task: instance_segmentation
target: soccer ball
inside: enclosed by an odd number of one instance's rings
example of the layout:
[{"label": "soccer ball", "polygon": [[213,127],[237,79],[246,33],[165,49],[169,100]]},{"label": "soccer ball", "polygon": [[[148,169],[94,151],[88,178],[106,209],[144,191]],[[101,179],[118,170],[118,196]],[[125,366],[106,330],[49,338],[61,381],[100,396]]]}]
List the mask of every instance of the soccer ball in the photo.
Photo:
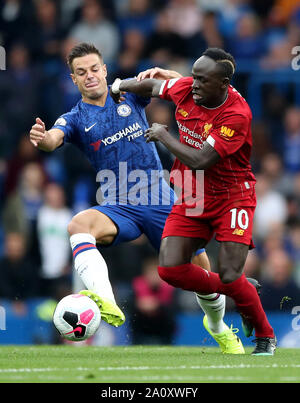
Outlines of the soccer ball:
[{"label": "soccer ball", "polygon": [[94,335],[99,327],[101,320],[100,310],[94,301],[88,297],[80,294],[71,294],[61,299],[56,306],[53,317],[53,322],[60,335],[64,338],[73,341],[83,341]]}]

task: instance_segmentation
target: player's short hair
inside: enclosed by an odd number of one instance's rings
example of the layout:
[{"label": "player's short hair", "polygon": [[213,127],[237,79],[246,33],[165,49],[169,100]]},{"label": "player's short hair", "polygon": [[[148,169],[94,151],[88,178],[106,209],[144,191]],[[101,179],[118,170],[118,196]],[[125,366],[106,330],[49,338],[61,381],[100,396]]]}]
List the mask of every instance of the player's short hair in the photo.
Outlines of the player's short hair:
[{"label": "player's short hair", "polygon": [[101,53],[93,44],[89,43],[85,43],[83,42],[73,47],[67,57],[67,63],[71,71],[73,72],[73,66],[72,64],[74,59],[80,57],[85,56],[91,54],[97,54],[103,63],[103,58]]},{"label": "player's short hair", "polygon": [[236,63],[232,55],[222,49],[218,48],[209,48],[203,52],[202,56],[204,56],[208,57],[212,59],[221,67],[225,77],[227,77],[231,79],[235,71],[236,67]]}]

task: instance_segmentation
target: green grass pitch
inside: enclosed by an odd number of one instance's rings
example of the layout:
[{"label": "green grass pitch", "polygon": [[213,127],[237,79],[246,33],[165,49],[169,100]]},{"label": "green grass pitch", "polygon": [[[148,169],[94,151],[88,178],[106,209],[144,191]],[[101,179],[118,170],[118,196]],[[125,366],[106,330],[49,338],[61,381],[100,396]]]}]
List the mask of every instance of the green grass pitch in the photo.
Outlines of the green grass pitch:
[{"label": "green grass pitch", "polygon": [[277,349],[275,356],[255,357],[250,354],[253,349],[246,348],[246,355],[223,355],[217,348],[193,347],[157,346],[103,347],[64,345],[60,346],[0,346],[0,383],[136,383],[274,383],[300,383],[300,349]]}]

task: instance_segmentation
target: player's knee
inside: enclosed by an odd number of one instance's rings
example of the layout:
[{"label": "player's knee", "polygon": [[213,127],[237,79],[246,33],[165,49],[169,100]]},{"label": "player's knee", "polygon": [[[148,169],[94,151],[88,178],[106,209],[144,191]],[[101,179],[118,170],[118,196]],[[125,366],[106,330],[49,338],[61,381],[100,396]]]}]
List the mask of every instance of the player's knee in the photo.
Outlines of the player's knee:
[{"label": "player's knee", "polygon": [[71,236],[78,233],[87,233],[86,228],[81,222],[74,217],[73,217],[71,221],[69,223],[67,229],[70,236]]},{"label": "player's knee", "polygon": [[80,213],[79,213],[73,217],[68,225],[67,229],[70,236],[79,233],[90,233],[92,234],[93,223],[92,219],[89,218],[89,214],[84,213],[86,212],[82,212]]},{"label": "player's knee", "polygon": [[161,244],[159,255],[159,265],[163,267],[173,267],[186,263],[186,261],[183,256],[183,254],[179,253],[176,249],[167,247],[167,244],[163,238],[163,240]]},{"label": "player's knee", "polygon": [[218,271],[220,278],[223,283],[231,283],[237,280],[242,275],[244,266],[249,249],[248,245],[246,245],[235,243],[230,242],[226,243],[222,243],[221,246],[219,261],[218,266]]},{"label": "player's knee", "polygon": [[108,245],[112,243],[117,233],[117,229],[114,223],[105,215],[100,213],[95,210],[90,209],[79,213],[73,217],[68,226],[68,232],[70,236],[79,233],[86,233],[90,234],[95,237],[97,244]]},{"label": "player's knee", "polygon": [[221,268],[219,271],[220,280],[225,284],[231,283],[238,279],[241,275],[241,270],[236,270],[233,268]]}]

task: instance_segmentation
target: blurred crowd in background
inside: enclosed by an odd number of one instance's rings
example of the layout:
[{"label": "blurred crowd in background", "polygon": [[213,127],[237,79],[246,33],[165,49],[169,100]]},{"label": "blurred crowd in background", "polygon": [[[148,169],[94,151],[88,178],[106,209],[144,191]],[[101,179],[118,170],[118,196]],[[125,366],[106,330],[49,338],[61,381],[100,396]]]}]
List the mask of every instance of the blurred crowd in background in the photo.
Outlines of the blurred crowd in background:
[{"label": "blurred crowd in background", "polygon": [[[35,296],[58,299],[76,289],[78,281],[74,278],[67,226],[72,215],[96,203],[96,174],[81,153],[71,145],[67,145],[49,154],[38,150],[29,143],[28,133],[36,117],[40,117],[49,129],[58,117],[72,108],[81,97],[72,82],[66,64],[66,57],[72,46],[79,42],[92,42],[99,48],[108,67],[108,84],[116,78],[133,77],[142,70],[155,66],[176,70],[189,76],[192,64],[207,47],[222,47],[236,58],[237,70],[232,83],[248,101],[253,111],[253,142],[252,166],[257,178],[258,205],[254,225],[254,241],[257,247],[249,253],[245,269],[247,275],[258,279],[263,285],[261,297],[265,310],[279,310],[299,303],[300,285],[300,71],[292,67],[293,49],[300,45],[300,2],[296,0],[37,0],[3,0],[0,5],[0,45],[6,50],[6,70],[0,73],[0,297],[13,301],[16,310],[22,312],[22,301]],[[191,312],[199,310],[193,294],[171,289],[161,282],[156,273],[157,257],[144,236],[133,242],[101,250],[108,264],[111,279],[119,305],[130,311],[137,344],[153,330],[152,341],[159,328],[164,339],[160,342],[168,343],[174,328],[173,318],[176,311]],[[164,123],[176,134],[173,105],[154,99],[147,108],[149,123],[156,122]],[[173,158],[165,149],[157,146],[165,169],[171,169]],[[207,249],[214,270],[218,244],[213,240]],[[292,305],[285,305],[282,301],[292,301]],[[228,309],[235,309],[228,300]]]}]

